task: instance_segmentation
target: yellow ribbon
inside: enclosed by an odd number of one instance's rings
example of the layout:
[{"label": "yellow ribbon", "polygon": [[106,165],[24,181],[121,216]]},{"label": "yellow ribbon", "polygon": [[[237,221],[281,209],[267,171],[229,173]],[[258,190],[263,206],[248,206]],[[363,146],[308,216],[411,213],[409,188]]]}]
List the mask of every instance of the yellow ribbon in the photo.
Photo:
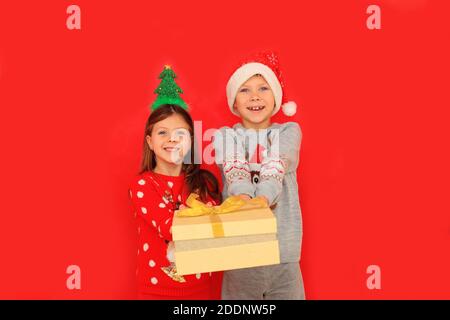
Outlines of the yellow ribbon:
[{"label": "yellow ribbon", "polygon": [[220,206],[209,206],[198,200],[199,194],[191,193],[185,203],[190,207],[179,210],[176,214],[179,217],[194,217],[198,216],[209,215],[213,233],[213,237],[224,237],[224,231],[222,222],[219,216],[221,214],[230,213],[242,209],[247,209],[266,208],[267,206],[266,201],[259,197],[254,198],[247,201],[242,199],[238,196],[234,196],[228,197]]},{"label": "yellow ribbon", "polygon": [[195,193],[191,193],[186,201],[186,203],[189,208],[185,208],[177,211],[177,217],[192,217],[206,215],[219,214],[223,214],[233,212],[245,207],[249,209],[264,208],[268,207],[266,201],[259,197],[253,198],[247,201],[242,199],[238,196],[231,196],[226,199],[221,205],[217,206],[209,206],[198,200],[199,195]]}]

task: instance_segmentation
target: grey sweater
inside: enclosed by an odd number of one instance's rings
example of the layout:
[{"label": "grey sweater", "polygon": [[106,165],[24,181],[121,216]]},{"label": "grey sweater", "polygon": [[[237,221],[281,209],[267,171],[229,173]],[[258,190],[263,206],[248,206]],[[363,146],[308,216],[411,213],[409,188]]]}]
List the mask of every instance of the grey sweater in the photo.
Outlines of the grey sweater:
[{"label": "grey sweater", "polygon": [[221,171],[224,184],[223,195],[224,199],[231,195],[246,194],[252,197],[259,196],[266,196],[277,220],[277,228],[280,251],[280,263],[295,262],[300,261],[300,255],[302,236],[302,221],[298,190],[296,171],[298,167],[302,133],[299,125],[293,121],[282,124],[273,123],[268,129],[258,131],[246,129],[239,123],[231,127],[223,127],[216,131],[214,136],[215,160]]}]

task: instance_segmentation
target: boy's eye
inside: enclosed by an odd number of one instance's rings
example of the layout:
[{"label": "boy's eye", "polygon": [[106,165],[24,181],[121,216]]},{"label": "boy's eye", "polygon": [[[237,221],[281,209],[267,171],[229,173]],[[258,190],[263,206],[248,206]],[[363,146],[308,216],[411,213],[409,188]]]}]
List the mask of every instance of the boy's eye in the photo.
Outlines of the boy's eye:
[{"label": "boy's eye", "polygon": [[246,88],[243,88],[239,90],[239,92],[246,93],[250,90]]},{"label": "boy's eye", "polygon": [[163,131],[159,131],[158,134],[158,135],[162,135],[166,134],[166,131],[162,130]]},{"label": "boy's eye", "polygon": [[265,91],[270,89],[266,86],[264,86],[260,88],[261,91]]}]

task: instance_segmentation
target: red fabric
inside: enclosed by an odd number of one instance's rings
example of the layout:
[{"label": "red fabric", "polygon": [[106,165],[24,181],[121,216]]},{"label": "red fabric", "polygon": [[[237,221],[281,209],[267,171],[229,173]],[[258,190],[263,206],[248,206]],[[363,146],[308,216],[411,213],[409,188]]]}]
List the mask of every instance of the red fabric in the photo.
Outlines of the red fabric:
[{"label": "red fabric", "polygon": [[189,193],[184,183],[184,175],[176,177],[147,172],[138,176],[131,185],[129,192],[137,224],[138,234],[137,279],[139,293],[145,294],[177,297],[210,294],[211,290],[211,273],[184,276],[186,283],[177,282],[167,275],[161,268],[171,266],[167,257],[168,242],[172,241],[171,227],[175,206],[164,196],[166,192],[173,197],[175,202],[180,199],[184,205]]}]

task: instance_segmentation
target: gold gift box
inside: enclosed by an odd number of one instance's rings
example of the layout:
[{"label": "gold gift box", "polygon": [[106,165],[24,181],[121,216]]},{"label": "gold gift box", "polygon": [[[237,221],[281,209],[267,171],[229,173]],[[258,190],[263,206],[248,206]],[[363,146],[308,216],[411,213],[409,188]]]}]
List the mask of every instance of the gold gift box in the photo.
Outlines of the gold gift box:
[{"label": "gold gift box", "polygon": [[197,216],[178,216],[179,211],[175,213],[172,228],[172,235],[175,246],[175,262],[178,274],[182,275],[229,270],[276,264],[280,263],[278,242],[276,234],[277,230],[276,219],[269,207],[257,208],[249,203],[238,209],[225,213],[214,213]]}]

